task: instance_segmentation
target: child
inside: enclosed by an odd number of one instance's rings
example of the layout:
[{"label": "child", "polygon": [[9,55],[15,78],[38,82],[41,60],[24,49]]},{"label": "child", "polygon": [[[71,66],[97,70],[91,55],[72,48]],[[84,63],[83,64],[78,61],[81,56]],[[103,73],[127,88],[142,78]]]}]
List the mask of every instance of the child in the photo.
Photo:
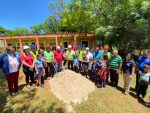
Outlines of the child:
[{"label": "child", "polygon": [[74,64],[73,68],[74,66],[74,70],[77,74],[79,71],[79,61],[78,61],[76,52],[75,51],[74,60],[73,66]]},{"label": "child", "polygon": [[102,90],[103,89],[106,87],[106,79],[108,71],[108,60],[107,55],[103,55],[101,58],[101,63],[100,61],[101,65],[101,69],[100,67],[98,74],[100,77]]},{"label": "child", "polygon": [[144,73],[140,72],[140,76],[138,88],[137,93],[137,95],[138,99],[141,93],[142,94],[142,98],[144,98],[146,94],[147,89],[148,87],[150,74],[149,69],[150,71],[150,65],[146,65],[145,63],[144,68]]},{"label": "child", "polygon": [[85,74],[87,79],[88,66],[88,63],[87,58],[85,53],[83,56],[82,64],[82,68],[81,73],[84,77]]},{"label": "child", "polygon": [[92,69],[92,76],[94,80],[95,84],[96,86],[97,84],[97,77],[98,71],[100,67],[100,65],[98,61],[96,61],[98,60],[94,58],[93,60]]},{"label": "child", "polygon": [[88,67],[88,73],[90,80],[92,80],[93,82],[94,78],[92,76],[92,70],[93,58],[91,57],[89,58]]},{"label": "child", "polygon": [[39,55],[38,54],[37,59],[35,62],[35,68],[36,74],[38,78],[38,83],[37,84],[38,86],[41,85],[39,86],[44,87],[44,84],[41,84],[39,83],[43,81],[43,77],[45,74],[45,72],[42,60],[41,61],[42,56],[40,55]]}]

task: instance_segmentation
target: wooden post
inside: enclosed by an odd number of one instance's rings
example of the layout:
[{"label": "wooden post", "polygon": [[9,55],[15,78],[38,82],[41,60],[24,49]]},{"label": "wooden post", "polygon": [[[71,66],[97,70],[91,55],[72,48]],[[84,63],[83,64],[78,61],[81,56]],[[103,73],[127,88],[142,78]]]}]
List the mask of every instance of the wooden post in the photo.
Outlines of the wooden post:
[{"label": "wooden post", "polygon": [[77,37],[78,36],[74,35],[74,45],[77,45]]},{"label": "wooden post", "polygon": [[6,39],[4,39],[4,46],[6,49],[7,45],[8,47]]},{"label": "wooden post", "polygon": [[22,41],[19,35],[19,40],[20,52],[21,56],[23,53],[23,48]]},{"label": "wooden post", "polygon": [[55,37],[56,43],[56,48],[58,45],[58,37],[57,36]]},{"label": "wooden post", "polygon": [[36,42],[37,50],[39,50],[40,49],[39,44],[38,34],[36,37]]}]

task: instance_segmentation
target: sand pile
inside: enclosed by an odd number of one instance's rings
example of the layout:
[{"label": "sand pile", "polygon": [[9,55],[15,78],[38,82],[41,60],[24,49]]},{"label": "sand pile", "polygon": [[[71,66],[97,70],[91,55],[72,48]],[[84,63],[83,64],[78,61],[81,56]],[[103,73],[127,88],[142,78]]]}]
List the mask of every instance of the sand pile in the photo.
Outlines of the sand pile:
[{"label": "sand pile", "polygon": [[82,100],[87,100],[88,96],[89,93],[95,90],[95,85],[89,80],[80,74],[74,72],[69,70],[65,70],[61,72],[56,75],[57,76],[49,80],[50,85],[51,89],[51,90],[55,96],[59,99],[64,101],[66,103],[81,103]]}]

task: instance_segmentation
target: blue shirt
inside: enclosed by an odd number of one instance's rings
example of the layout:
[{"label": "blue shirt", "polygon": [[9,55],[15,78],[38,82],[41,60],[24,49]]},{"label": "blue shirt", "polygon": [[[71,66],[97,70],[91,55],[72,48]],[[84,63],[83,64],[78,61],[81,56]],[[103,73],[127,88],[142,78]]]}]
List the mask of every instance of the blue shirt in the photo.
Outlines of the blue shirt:
[{"label": "blue shirt", "polygon": [[124,60],[123,65],[123,73],[129,74],[129,76],[132,72],[132,68],[136,66],[135,65],[134,59],[133,61],[132,59],[128,61]]},{"label": "blue shirt", "polygon": [[39,68],[43,68],[43,64],[42,60],[36,60],[35,63],[36,67]]},{"label": "blue shirt", "polygon": [[144,66],[145,64],[150,65],[150,56],[141,56],[138,58],[138,62],[139,66],[138,67],[139,71],[142,71],[143,73]]},{"label": "blue shirt", "polygon": [[98,51],[100,52],[94,52],[93,54],[93,58],[97,60],[98,62],[103,54],[103,51]]}]

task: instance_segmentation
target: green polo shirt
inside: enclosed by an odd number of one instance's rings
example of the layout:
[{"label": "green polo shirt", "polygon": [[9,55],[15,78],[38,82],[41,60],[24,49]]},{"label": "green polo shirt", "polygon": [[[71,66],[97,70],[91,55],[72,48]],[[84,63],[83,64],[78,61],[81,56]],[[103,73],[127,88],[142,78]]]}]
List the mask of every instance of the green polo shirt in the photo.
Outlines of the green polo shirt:
[{"label": "green polo shirt", "polygon": [[122,59],[118,54],[115,58],[115,56],[111,56],[110,63],[110,68],[113,70],[117,71],[119,69],[119,65],[122,64]]}]

